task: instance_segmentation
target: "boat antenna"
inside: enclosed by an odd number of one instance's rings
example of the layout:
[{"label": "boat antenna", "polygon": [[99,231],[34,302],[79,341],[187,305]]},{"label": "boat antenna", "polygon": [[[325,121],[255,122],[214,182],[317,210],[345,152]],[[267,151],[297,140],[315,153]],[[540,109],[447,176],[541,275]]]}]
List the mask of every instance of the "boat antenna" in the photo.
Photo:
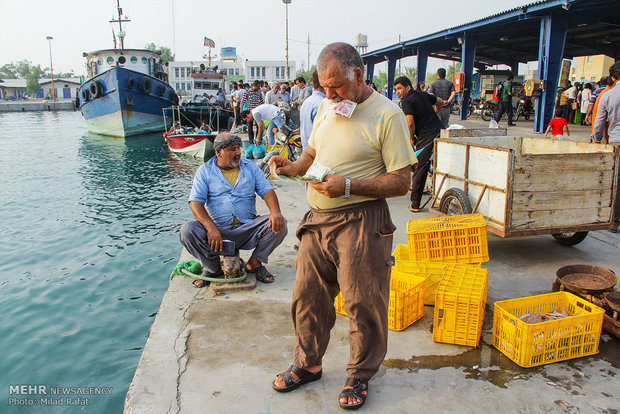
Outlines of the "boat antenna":
[{"label": "boat antenna", "polygon": [[[124,41],[125,33],[122,28],[122,23],[125,22],[130,22],[130,20],[126,18],[124,20],[122,17],[122,13],[123,15],[122,9],[120,6],[120,0],[117,0],[118,21],[114,19],[110,20],[110,23],[114,23],[118,22],[119,24],[119,32],[118,37],[120,41],[120,48],[124,50]],[[115,43],[115,49],[116,47],[116,41]]]},{"label": "boat antenna", "polygon": [[116,36],[113,29],[112,28],[113,39],[114,45],[114,49],[118,48],[117,47],[117,43]]}]

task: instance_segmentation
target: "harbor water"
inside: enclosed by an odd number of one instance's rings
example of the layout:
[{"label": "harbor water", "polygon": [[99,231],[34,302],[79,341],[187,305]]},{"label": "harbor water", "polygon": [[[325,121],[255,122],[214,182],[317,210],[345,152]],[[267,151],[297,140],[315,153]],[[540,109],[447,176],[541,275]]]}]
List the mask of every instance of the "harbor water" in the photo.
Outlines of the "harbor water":
[{"label": "harbor water", "polygon": [[[155,315],[168,284],[168,276],[177,262],[181,248],[178,238],[179,227],[192,216],[186,202],[194,172],[201,163],[198,159],[178,157],[169,152],[161,133],[120,139],[89,134],[79,112],[0,113],[0,195],[0,218],[2,238],[0,245],[0,313],[3,318],[1,340],[2,412],[73,412],[106,413],[121,412],[126,394]],[[66,397],[87,399],[87,405],[71,406],[65,398],[62,405],[45,408],[39,406],[41,397],[59,398],[63,395],[49,395],[52,387],[76,387]],[[16,395],[14,385],[43,385],[48,394]],[[15,397],[35,399],[39,405],[28,407],[9,403]]]}]

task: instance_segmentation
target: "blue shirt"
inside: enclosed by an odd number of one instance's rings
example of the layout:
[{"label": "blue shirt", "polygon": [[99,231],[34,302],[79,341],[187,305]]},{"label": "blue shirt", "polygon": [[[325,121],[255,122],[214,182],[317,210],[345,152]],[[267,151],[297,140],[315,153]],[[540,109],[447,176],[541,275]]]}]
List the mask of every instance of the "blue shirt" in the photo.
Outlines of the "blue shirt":
[{"label": "blue shirt", "polygon": [[300,130],[302,145],[304,151],[308,146],[308,141],[312,132],[314,119],[321,103],[327,96],[323,93],[315,90],[310,97],[305,100],[300,109]]},{"label": "blue shirt", "polygon": [[191,192],[188,201],[197,201],[204,204],[209,215],[218,227],[232,225],[234,216],[244,224],[256,218],[255,195],[262,197],[272,188],[263,173],[255,163],[244,158],[240,158],[240,174],[234,187],[225,179],[216,163],[218,157],[214,156],[196,171]]}]

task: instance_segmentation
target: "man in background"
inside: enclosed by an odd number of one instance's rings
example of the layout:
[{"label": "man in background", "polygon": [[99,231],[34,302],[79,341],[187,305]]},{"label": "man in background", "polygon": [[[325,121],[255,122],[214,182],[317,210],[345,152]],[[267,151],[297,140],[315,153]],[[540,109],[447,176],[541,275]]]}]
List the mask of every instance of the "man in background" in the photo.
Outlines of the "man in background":
[{"label": "man in background", "polygon": [[319,106],[326,97],[325,92],[319,82],[318,73],[315,69],[312,75],[311,81],[313,85],[313,91],[310,97],[306,98],[301,106],[300,113],[300,131],[303,150],[307,148],[309,139],[312,132],[314,122]]},{"label": "man in background", "polygon": [[[245,109],[242,110],[247,110],[251,111],[264,103],[263,97],[260,88],[260,81],[257,80],[253,82],[251,89],[246,91],[241,101],[241,107]],[[250,144],[254,144],[254,137],[255,135],[254,128],[255,124],[258,127],[254,121],[250,121],[248,124],[248,137]]]},{"label": "man in background", "polygon": [[440,67],[437,71],[437,80],[432,83],[431,84],[428,90],[429,93],[438,97],[444,102],[443,106],[437,113],[443,128],[448,128],[449,124],[451,107],[456,94],[453,82],[446,79],[446,70]]},{"label": "man in background", "polygon": [[[611,87],[606,93],[599,97],[598,109],[593,123],[594,137],[595,141],[599,142],[603,141],[605,128],[607,127],[608,143],[615,146],[620,147],[620,86],[617,85],[620,78],[620,62],[617,62],[609,68],[610,77],[614,81]],[[614,225],[611,231],[617,234],[620,220],[620,200],[618,196],[618,186],[620,186],[620,174],[616,187],[614,221]]]},{"label": "man in background", "polygon": [[440,119],[436,116],[436,111],[445,107],[443,100],[437,96],[419,90],[414,90],[410,80],[403,75],[394,81],[394,85],[397,94],[401,100],[401,106],[408,124],[410,142],[415,151],[418,162],[412,166],[411,193],[409,211],[415,213],[421,212],[420,204],[424,189],[430,165],[430,161],[434,148],[434,139],[439,137],[442,126]]},{"label": "man in background", "polygon": [[508,122],[508,126],[517,126],[513,121],[512,90],[512,84],[513,76],[511,73],[506,80],[502,84],[502,91],[499,104],[499,110],[497,115],[496,120],[499,123],[503,114],[507,112]]}]

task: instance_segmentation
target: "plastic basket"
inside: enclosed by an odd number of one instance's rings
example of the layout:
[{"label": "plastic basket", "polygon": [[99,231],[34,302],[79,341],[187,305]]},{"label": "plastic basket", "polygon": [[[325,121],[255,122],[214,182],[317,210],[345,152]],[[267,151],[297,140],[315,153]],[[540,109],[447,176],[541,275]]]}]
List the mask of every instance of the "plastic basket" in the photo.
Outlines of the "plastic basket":
[{"label": "plastic basket", "polygon": [[[548,294],[494,302],[493,345],[505,355],[521,367],[532,367],[594,354],[598,353],[604,310],[568,292],[557,292]],[[534,313],[544,313],[563,310],[573,316],[534,324],[528,324],[519,319],[522,315]]]},{"label": "plastic basket", "polygon": [[[409,275],[393,269],[391,273],[390,292],[388,310],[388,329],[396,331],[402,331],[418,320],[423,317],[424,313],[423,294],[424,296],[424,278]],[[340,291],[338,295],[335,299],[335,308],[337,313],[348,315],[344,309],[344,298]]]},{"label": "plastic basket", "polygon": [[486,228],[486,222],[481,214],[468,214],[466,215],[446,216],[408,221],[407,227],[407,236],[410,256],[410,260],[415,261],[447,262],[454,263],[477,263],[489,261]]},{"label": "plastic basket", "polygon": [[488,270],[471,266],[456,266],[451,269],[446,269],[446,273],[437,287],[435,302],[433,334],[433,341],[447,343],[477,347],[479,342],[484,318],[487,292]]},{"label": "plastic basket", "polygon": [[396,261],[409,261],[410,259],[409,247],[405,244],[401,244],[396,246],[392,254]]},{"label": "plastic basket", "polygon": [[435,300],[437,288],[440,282],[446,274],[457,274],[469,272],[468,268],[472,266],[477,268],[481,267],[478,265],[430,262],[424,262],[402,261],[397,260],[392,268],[398,271],[413,275],[417,277],[421,277],[425,279],[424,300],[424,305],[435,305]]}]

